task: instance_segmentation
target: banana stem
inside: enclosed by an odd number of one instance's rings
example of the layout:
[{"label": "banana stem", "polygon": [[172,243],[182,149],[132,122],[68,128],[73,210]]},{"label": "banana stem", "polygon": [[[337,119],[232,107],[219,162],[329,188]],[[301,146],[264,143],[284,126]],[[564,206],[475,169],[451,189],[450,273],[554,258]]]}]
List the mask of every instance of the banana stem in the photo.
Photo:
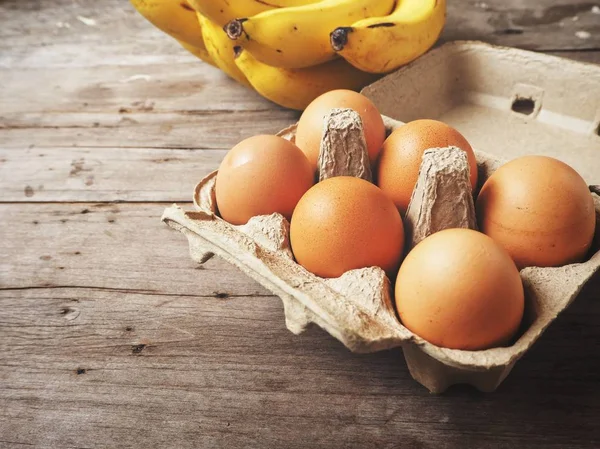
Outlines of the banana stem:
[{"label": "banana stem", "polygon": [[339,27],[330,33],[330,42],[332,47],[334,51],[339,52],[344,48],[348,41],[348,34],[354,31],[352,27]]},{"label": "banana stem", "polygon": [[239,19],[234,19],[227,23],[223,28],[228,37],[233,40],[236,40],[240,38],[244,32],[243,23],[248,19],[244,18]]}]

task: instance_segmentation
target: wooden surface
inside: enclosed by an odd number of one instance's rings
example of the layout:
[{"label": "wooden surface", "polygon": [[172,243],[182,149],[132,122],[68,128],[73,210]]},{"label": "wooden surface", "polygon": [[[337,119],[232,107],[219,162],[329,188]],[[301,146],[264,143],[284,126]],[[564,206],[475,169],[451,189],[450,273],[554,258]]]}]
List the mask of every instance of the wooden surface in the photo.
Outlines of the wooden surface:
[{"label": "wooden surface", "polygon": [[[298,337],[285,330],[281,301],[219,259],[198,267],[190,260],[185,239],[159,222],[160,214],[167,203],[190,201],[192,185],[217,166],[227,149],[244,137],[261,132],[273,132],[291,123],[298,114],[275,106],[198,61],[144,21],[124,0],[1,0],[0,7],[0,244],[0,448],[190,448],[211,447],[508,448],[600,448],[600,278],[596,278],[515,369],[495,394],[480,394],[468,387],[455,387],[443,396],[433,396],[412,380],[399,351],[354,356],[317,327]],[[474,39],[544,51],[600,64],[600,17],[593,1],[450,1],[448,24],[442,40]]]}]

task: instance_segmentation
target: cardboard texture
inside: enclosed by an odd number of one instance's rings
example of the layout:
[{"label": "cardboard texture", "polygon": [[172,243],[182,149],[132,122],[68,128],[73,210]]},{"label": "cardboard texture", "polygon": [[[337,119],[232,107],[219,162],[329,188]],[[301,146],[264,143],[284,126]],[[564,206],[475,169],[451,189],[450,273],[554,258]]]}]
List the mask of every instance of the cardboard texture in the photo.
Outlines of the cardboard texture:
[{"label": "cardboard texture", "polygon": [[451,146],[444,148],[436,148],[425,151],[423,155],[417,182],[403,220],[405,232],[405,249],[407,253],[421,241],[433,233],[450,228],[464,228],[477,230],[476,215],[470,176],[470,168],[467,158],[467,154],[458,147]]},{"label": "cardboard texture", "polygon": [[353,176],[372,182],[372,172],[361,118],[359,114],[351,109],[345,109],[335,108],[325,117],[318,161],[319,182],[334,176]]},{"label": "cardboard texture", "polygon": [[[255,217],[244,226],[233,226],[218,217],[214,191],[216,176],[214,171],[200,182],[194,192],[195,211],[186,212],[174,204],[165,210],[161,220],[188,237],[191,257],[200,264],[217,254],[282,298],[287,328],[296,334],[300,333],[311,323],[316,323],[354,352],[371,352],[401,346],[412,377],[433,392],[441,393],[453,384],[467,383],[482,391],[493,391],[506,377],[518,359],[524,355],[556,317],[573,301],[583,286],[600,267],[600,250],[584,262],[556,268],[526,268],[520,271],[526,293],[526,311],[521,331],[511,346],[478,351],[464,351],[437,347],[410,332],[399,322],[392,304],[390,283],[382,270],[376,267],[350,271],[335,279],[321,279],[294,262],[289,243],[289,223],[279,214]],[[529,153],[547,154],[564,160],[582,173],[590,184],[600,176],[600,137],[594,134],[600,115],[592,109],[600,104],[589,77],[600,79],[600,68],[527,52],[473,43],[452,43],[435,50],[409,66],[384,78],[364,91],[384,113],[408,120],[424,117],[437,118],[456,126],[471,142],[475,148],[488,148],[482,144],[489,143],[492,151],[506,159]],[[524,81],[530,82],[527,93],[537,100],[535,115],[525,116],[511,109],[515,87]],[[502,162],[498,158],[476,150],[481,185]],[[557,71],[565,74],[567,81],[586,88],[585,96],[557,82],[560,77]],[[403,123],[384,116],[388,132]],[[280,132],[283,137],[294,140],[295,125]],[[600,215],[600,197],[594,196],[596,212]],[[548,118],[564,117],[560,126]],[[522,96],[526,91],[519,87],[518,94]]]},{"label": "cardboard texture", "polygon": [[364,88],[361,92],[373,101],[382,115],[404,122],[422,118],[430,118],[440,120],[458,129],[468,140],[472,146],[505,161],[528,154],[542,154],[560,159],[578,171],[588,184],[599,184],[600,173],[600,66],[517,49],[492,46],[484,43],[458,41],[446,44],[431,51],[405,67]]}]

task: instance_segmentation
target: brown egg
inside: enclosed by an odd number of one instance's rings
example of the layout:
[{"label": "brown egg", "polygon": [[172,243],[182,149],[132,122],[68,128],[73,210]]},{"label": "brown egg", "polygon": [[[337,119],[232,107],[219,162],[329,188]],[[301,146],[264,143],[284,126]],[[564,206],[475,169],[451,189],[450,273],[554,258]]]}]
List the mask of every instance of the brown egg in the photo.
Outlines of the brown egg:
[{"label": "brown egg", "polygon": [[291,246],[297,261],[309,271],[321,277],[337,277],[352,269],[376,266],[383,268],[390,276],[395,274],[401,260],[404,242],[404,234],[402,220],[396,208],[380,189],[365,180],[353,177],[333,177],[316,184],[300,200],[292,217],[290,234]]},{"label": "brown egg", "polygon": [[391,198],[402,213],[406,211],[417,180],[423,153],[430,148],[441,148],[449,146],[457,146],[466,152],[471,170],[470,177],[473,190],[477,185],[477,165],[474,153],[469,143],[458,131],[442,122],[424,119],[410,122],[397,129],[385,140],[380,156],[377,171],[377,185]]},{"label": "brown egg", "polygon": [[511,161],[500,167],[484,184],[477,199],[476,206],[480,230],[491,237],[506,249],[519,268],[530,266],[559,266],[580,261],[584,258],[593,240],[595,224],[595,211],[592,197],[585,182],[577,172],[565,163],[549,157],[541,156],[526,156]]},{"label": "brown egg", "polygon": [[323,124],[324,118],[332,108],[350,108],[357,112],[361,117],[370,159],[373,164],[375,162],[385,139],[385,127],[380,114],[375,106],[368,98],[354,91],[341,89],[330,91],[318,97],[310,103],[303,113],[298,123],[296,138],[295,142],[306,155],[314,169],[316,171],[320,149],[320,144],[323,133]]},{"label": "brown egg", "polygon": [[314,183],[314,173],[307,159],[296,145],[280,137],[269,135],[258,135],[244,140],[231,149],[224,158],[219,168],[216,181],[216,198],[219,211],[223,219],[233,224],[244,224],[253,216],[271,214],[277,212],[290,219],[294,209],[302,196]]},{"label": "brown egg", "polygon": [[479,350],[507,344],[518,330],[524,311],[524,290],[517,268],[505,250],[484,234],[468,229],[447,229],[431,235],[419,243],[406,257],[399,271],[395,287],[395,300],[400,319],[404,326],[429,342],[442,347],[467,350]]}]

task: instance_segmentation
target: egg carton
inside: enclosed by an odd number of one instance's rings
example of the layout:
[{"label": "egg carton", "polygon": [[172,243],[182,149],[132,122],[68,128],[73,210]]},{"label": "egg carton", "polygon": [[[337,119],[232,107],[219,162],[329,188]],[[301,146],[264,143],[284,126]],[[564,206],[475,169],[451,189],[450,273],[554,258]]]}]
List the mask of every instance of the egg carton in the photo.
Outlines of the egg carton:
[{"label": "egg carton", "polygon": [[[434,393],[441,393],[453,384],[467,383],[484,392],[493,392],[509,373],[517,360],[523,356],[555,318],[573,301],[583,286],[600,267],[600,250],[585,262],[556,268],[524,268],[520,273],[526,292],[526,311],[521,332],[517,340],[510,346],[477,351],[467,351],[443,348],[429,343],[403,326],[398,319],[393,304],[390,281],[378,266],[348,271],[339,278],[325,279],[312,274],[295,262],[290,246],[288,221],[280,214],[253,217],[246,225],[234,226],[219,217],[215,196],[216,171],[206,176],[195,188],[193,199],[195,210],[186,212],[175,204],[165,210],[162,220],[171,227],[183,233],[188,239],[191,257],[201,264],[216,255],[231,263],[282,299],[287,329],[296,334],[302,333],[310,323],[315,323],[341,342],[352,352],[365,353],[401,347],[412,377]],[[482,183],[502,162],[485,153],[475,151]],[[296,125],[279,132],[281,137],[294,141]],[[387,133],[403,123],[384,116]],[[596,211],[600,216],[600,198],[594,198]]]},{"label": "egg carton", "polygon": [[[298,335],[311,323],[316,323],[354,352],[372,352],[401,346],[411,375],[432,392],[441,393],[453,384],[465,383],[487,392],[495,390],[515,365],[558,315],[574,300],[581,289],[600,267],[600,250],[581,263],[555,268],[524,268],[520,273],[526,292],[525,314],[521,329],[511,346],[478,351],[464,351],[438,347],[413,334],[399,322],[393,306],[390,283],[382,270],[376,267],[350,271],[335,279],[321,279],[295,263],[289,244],[289,224],[281,215],[254,217],[244,226],[234,226],[219,218],[214,191],[216,176],[214,171],[199,183],[194,192],[194,211],[187,212],[175,205],[165,210],[162,220],[188,237],[191,257],[202,264],[216,254],[239,268],[282,299],[288,329]],[[600,67],[522,50],[493,46],[478,42],[451,42],[431,51],[414,62],[365,88],[362,93],[372,100],[384,116],[387,133],[404,122],[420,118],[437,118],[459,129],[475,148],[485,148],[487,153],[477,151],[480,186],[503,161],[529,153],[544,154],[561,159],[576,169],[589,184],[597,183],[600,172],[600,92],[597,88]],[[279,134],[293,141],[295,129],[294,125]],[[596,214],[600,223],[600,197],[594,196]],[[597,224],[596,251],[600,237]]]}]

